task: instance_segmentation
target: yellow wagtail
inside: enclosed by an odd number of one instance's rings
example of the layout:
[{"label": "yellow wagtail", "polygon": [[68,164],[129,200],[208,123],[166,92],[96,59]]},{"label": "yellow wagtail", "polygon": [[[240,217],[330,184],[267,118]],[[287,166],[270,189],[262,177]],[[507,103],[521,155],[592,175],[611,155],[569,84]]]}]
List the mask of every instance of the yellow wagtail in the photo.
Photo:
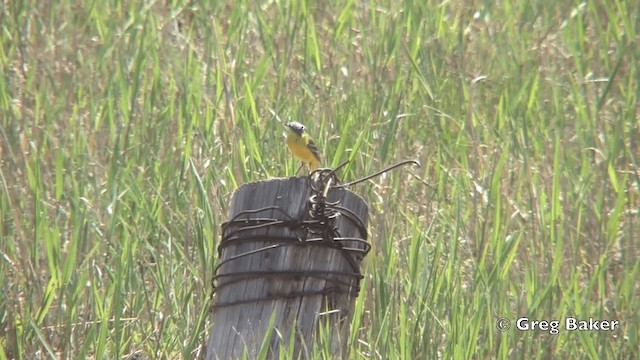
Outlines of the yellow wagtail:
[{"label": "yellow wagtail", "polygon": [[320,155],[317,147],[311,138],[305,131],[305,126],[298,122],[291,122],[284,125],[288,131],[286,138],[286,143],[290,152],[299,160],[305,163],[309,164],[310,169],[312,172],[316,170],[320,161]]}]

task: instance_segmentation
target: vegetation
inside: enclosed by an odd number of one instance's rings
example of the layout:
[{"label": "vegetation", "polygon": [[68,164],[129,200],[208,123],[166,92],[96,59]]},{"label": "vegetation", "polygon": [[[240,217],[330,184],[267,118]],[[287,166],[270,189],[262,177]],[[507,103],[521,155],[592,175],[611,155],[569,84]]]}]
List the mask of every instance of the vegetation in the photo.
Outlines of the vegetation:
[{"label": "vegetation", "polygon": [[[241,183],[293,175],[297,167],[282,141],[282,121],[297,120],[306,125],[330,167],[351,160],[340,176],[348,182],[405,159],[417,159],[423,166],[401,168],[352,188],[369,202],[372,249],[364,264],[365,278],[354,321],[350,356],[355,359],[632,358],[640,351],[640,146],[640,71],[640,14],[637,1],[509,1],[348,1],[48,1],[20,0],[0,2],[0,181],[0,359],[92,358],[119,359],[134,354],[161,359],[201,357],[207,328],[210,287],[221,223],[226,220],[228,197]],[[621,321],[614,331],[517,331],[516,319],[525,316],[532,320],[592,319]],[[496,327],[501,316],[510,320],[511,329],[500,333]],[[330,358],[319,346],[317,358]]]}]

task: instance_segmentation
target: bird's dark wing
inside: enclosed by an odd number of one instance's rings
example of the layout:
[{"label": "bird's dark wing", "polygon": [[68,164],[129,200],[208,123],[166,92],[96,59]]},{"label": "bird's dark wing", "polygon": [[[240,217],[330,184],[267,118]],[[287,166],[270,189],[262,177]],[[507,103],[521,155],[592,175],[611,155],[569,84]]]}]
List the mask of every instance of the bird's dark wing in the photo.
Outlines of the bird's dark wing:
[{"label": "bird's dark wing", "polygon": [[313,140],[309,139],[308,142],[307,146],[311,151],[316,159],[320,162],[321,160],[320,154],[318,149]]}]

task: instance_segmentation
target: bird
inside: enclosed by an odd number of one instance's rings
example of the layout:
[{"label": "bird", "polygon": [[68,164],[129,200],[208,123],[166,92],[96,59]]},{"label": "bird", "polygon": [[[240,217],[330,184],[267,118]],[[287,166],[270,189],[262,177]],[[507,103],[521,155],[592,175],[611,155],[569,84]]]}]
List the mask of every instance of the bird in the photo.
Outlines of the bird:
[{"label": "bird", "polygon": [[297,159],[309,165],[311,173],[317,169],[321,159],[318,148],[317,147],[309,135],[305,131],[305,126],[298,122],[290,122],[285,124],[285,128],[288,130],[286,137],[286,143],[289,150]]}]

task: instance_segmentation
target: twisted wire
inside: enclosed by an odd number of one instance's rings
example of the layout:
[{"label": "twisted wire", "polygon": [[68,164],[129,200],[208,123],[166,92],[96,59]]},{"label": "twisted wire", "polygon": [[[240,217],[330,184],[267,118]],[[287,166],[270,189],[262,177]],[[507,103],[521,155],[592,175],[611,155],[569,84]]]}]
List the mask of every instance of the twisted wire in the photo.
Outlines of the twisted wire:
[{"label": "twisted wire", "polygon": [[[313,290],[296,291],[283,294],[271,294],[254,299],[245,299],[214,304],[212,308],[216,308],[245,303],[308,296],[341,293],[359,294],[360,281],[363,277],[359,268],[359,261],[367,255],[371,248],[367,240],[367,233],[365,224],[355,213],[339,205],[339,201],[331,202],[326,199],[332,184],[339,183],[335,173],[322,169],[319,176],[312,174],[308,177],[311,194],[307,200],[307,218],[297,220],[278,206],[272,206],[241,211],[222,225],[222,239],[218,247],[218,253],[221,257],[224,249],[232,245],[261,242],[272,243],[261,247],[230,256],[224,259],[216,266],[212,280],[213,294],[228,286],[247,280],[274,278],[282,279],[303,278],[313,278],[327,281],[328,286],[321,291]],[[223,267],[241,259],[291,246],[314,246],[335,249],[341,254],[349,265],[349,269],[344,271],[322,270],[261,270],[222,273]],[[335,223],[339,218],[358,230],[359,237],[342,237]],[[263,229],[265,234],[269,229],[286,229],[295,234],[290,236],[255,235],[256,231]],[[274,212],[279,214],[280,219],[265,217],[250,217],[265,212]]]}]

